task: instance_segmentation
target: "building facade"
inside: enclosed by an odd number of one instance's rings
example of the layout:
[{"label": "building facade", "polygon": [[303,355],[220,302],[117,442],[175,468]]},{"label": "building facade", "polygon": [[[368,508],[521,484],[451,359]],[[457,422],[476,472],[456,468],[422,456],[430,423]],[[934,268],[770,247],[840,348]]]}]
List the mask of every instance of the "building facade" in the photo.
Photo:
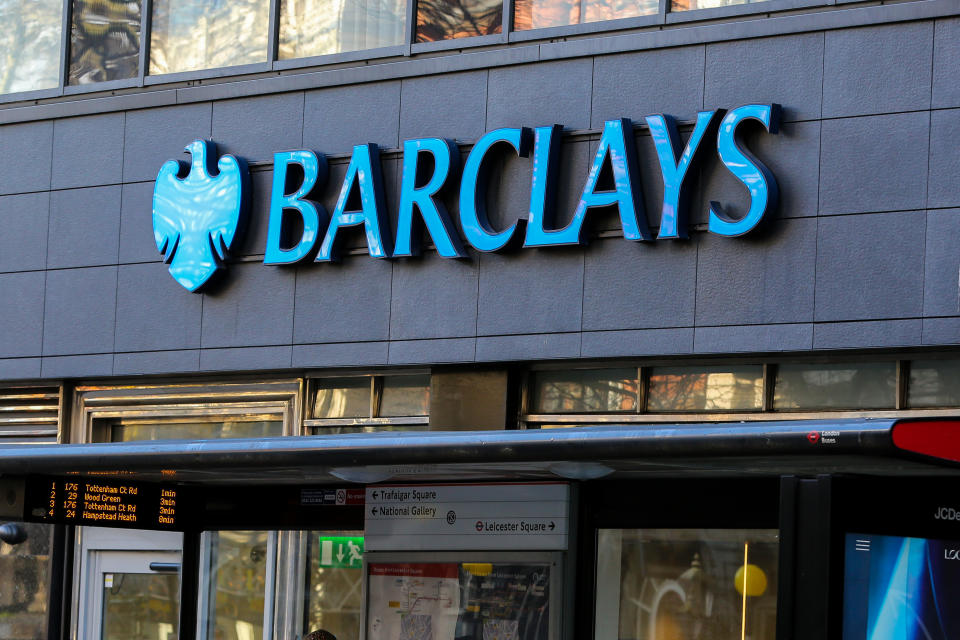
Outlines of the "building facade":
[{"label": "building facade", "polygon": [[[6,158],[0,184],[0,443],[9,445],[463,430],[810,419],[943,417],[960,412],[960,9],[954,0],[855,2],[828,0],[581,2],[246,2],[237,3],[44,1],[29,5],[0,1],[3,24],[17,24],[0,42],[0,150]],[[175,638],[177,575],[160,571],[148,586],[149,617],[123,597],[121,576],[151,575],[141,565],[175,563],[183,547],[177,533],[82,529],[71,533],[32,523],[28,543],[0,548],[14,581],[0,588],[0,638]],[[322,541],[306,532],[239,530],[205,536],[198,637],[238,640],[297,638],[313,628],[330,627],[341,640],[365,634],[359,576],[321,563]],[[200,237],[212,278],[187,285],[175,272],[176,251],[188,252],[187,231],[164,229],[157,219],[198,202],[161,189],[161,166],[179,158],[168,184],[186,185],[188,144],[208,140],[210,176],[233,175],[220,156],[233,155],[246,208],[245,229]],[[618,591],[619,610],[591,605],[589,622],[569,623],[603,638],[709,637],[647,621],[639,583]],[[69,548],[70,610],[51,628],[48,586],[58,575],[56,547]],[[757,553],[777,556],[777,515],[728,522],[758,522]],[[753,611],[756,638],[778,638],[776,596]],[[659,540],[602,528],[602,539],[628,554]],[[743,543],[731,533],[717,557]],[[603,491],[585,488],[604,514]],[[779,494],[763,484],[776,514]],[[122,626],[150,618],[147,631]]]}]

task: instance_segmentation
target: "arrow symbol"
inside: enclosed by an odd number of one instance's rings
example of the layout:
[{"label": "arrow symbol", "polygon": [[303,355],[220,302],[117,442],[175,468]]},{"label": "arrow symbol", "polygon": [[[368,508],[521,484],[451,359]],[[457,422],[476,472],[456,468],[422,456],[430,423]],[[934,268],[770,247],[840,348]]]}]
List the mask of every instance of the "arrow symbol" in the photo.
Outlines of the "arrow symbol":
[{"label": "arrow symbol", "polygon": [[555,529],[555,524],[552,520],[549,525],[549,528],[551,531]]},{"label": "arrow symbol", "polygon": [[377,514],[377,508],[375,507],[371,510],[372,514],[372,515],[376,516]]},{"label": "arrow symbol", "polygon": [[373,491],[372,493],[372,497],[374,500],[378,499],[378,493],[377,491]]},{"label": "arrow symbol", "polygon": [[338,562],[342,562],[343,558],[344,558],[343,545],[344,544],[340,543],[338,545],[338,551],[336,555]]}]

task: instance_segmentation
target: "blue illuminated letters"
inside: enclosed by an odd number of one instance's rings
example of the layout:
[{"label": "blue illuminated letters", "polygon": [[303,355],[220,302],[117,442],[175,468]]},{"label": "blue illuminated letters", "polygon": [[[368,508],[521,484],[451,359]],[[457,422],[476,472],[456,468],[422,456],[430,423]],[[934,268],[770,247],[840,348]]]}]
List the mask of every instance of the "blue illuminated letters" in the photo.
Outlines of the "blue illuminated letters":
[{"label": "blue illuminated letters", "polygon": [[[379,146],[371,143],[354,146],[333,212],[329,215],[317,200],[329,177],[327,156],[308,149],[275,153],[263,263],[277,265],[337,261],[344,228],[363,226],[369,256],[380,258],[417,257],[425,231],[440,257],[466,258],[466,244],[480,252],[493,252],[519,245],[530,248],[585,244],[588,237],[586,219],[591,209],[616,209],[625,240],[653,241],[644,207],[634,125],[628,118],[606,121],[569,223],[557,229],[557,200],[562,157],[562,125],[504,128],[486,133],[473,144],[459,176],[460,150],[453,141],[441,138],[408,139],[403,145],[396,232],[392,234],[385,201]],[[707,231],[726,237],[741,236],[753,230],[778,203],[778,184],[770,171],[742,142],[742,128],[750,120],[770,134],[778,133],[781,105],[750,104],[726,112],[722,109],[699,111],[684,145],[676,122],[669,114],[651,114],[644,119],[657,157],[663,193],[656,239],[686,240],[691,185],[714,143],[722,165],[745,186],[751,200],[745,213],[737,215],[710,201]],[[153,217],[156,243],[176,280],[190,291],[197,291],[222,267],[243,230],[250,197],[249,176],[244,160],[227,155],[217,160],[215,143],[196,140],[187,147],[192,165],[169,161],[160,169],[154,190]],[[488,214],[489,178],[492,171],[503,171],[503,164],[492,156],[497,150],[531,160],[530,192],[526,215],[495,229]],[[459,229],[445,207],[452,196],[457,196]]]}]

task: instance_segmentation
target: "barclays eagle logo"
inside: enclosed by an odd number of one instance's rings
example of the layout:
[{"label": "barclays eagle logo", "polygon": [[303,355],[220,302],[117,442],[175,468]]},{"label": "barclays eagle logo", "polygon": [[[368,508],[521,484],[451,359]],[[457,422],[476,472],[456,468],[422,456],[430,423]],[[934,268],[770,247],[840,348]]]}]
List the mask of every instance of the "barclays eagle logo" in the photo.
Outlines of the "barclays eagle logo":
[{"label": "barclays eagle logo", "polygon": [[250,182],[248,169],[244,160],[228,154],[217,160],[216,144],[211,141],[195,140],[184,149],[192,155],[191,165],[171,159],[162,165],[156,180],[153,201],[153,225],[156,244],[174,279],[189,291],[197,291],[221,269],[231,250],[237,246],[245,228],[249,208]]}]

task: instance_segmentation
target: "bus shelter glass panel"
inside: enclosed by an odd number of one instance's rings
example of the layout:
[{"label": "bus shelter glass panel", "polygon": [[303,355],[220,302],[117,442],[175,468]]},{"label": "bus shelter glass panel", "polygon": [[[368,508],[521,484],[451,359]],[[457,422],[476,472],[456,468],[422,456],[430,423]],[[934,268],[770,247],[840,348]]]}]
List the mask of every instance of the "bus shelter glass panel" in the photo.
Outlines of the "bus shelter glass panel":
[{"label": "bus shelter glass panel", "polygon": [[140,31],[141,21],[141,4],[139,0],[73,0],[70,50],[69,85],[77,85],[116,80],[136,78],[139,73]]},{"label": "bus shelter glass panel", "polygon": [[21,524],[27,535],[27,540],[13,546],[0,541],[0,638],[7,640],[39,640],[47,637],[47,614],[52,525],[40,524]]},{"label": "bus shelter glass panel", "polygon": [[179,575],[175,573],[111,573],[104,576],[103,589],[103,615],[102,640],[123,640],[140,639],[174,640],[177,636],[179,609]]},{"label": "bus shelter glass panel", "polygon": [[162,74],[266,62],[270,0],[153,0],[150,39],[150,74]]},{"label": "bus shelter glass panel", "polygon": [[499,34],[502,30],[503,0],[417,0],[416,42],[428,42],[476,36]]},{"label": "bus shelter glass panel", "polygon": [[62,24],[62,2],[58,0],[0,0],[0,24],[5,26],[0,31],[0,68],[0,94],[55,88],[59,83],[60,55]]},{"label": "bus shelter glass panel", "polygon": [[362,625],[362,595],[364,546],[363,531],[309,531],[307,535],[305,586],[305,617],[303,635],[322,630],[332,634],[336,638],[360,638]]},{"label": "bus shelter glass panel", "polygon": [[400,45],[404,43],[404,30],[406,15],[406,2],[399,0],[281,0],[279,59],[292,59]]},{"label": "bus shelter glass panel", "polygon": [[517,31],[562,26],[650,15],[656,15],[658,11],[658,0],[515,0],[514,9],[514,27]]},{"label": "bus shelter glass panel", "polygon": [[638,373],[636,368],[610,369],[536,372],[533,379],[533,403],[535,413],[578,413],[635,411],[637,403],[638,381]]},{"label": "bus shelter glass panel", "polygon": [[908,403],[911,408],[960,406],[960,360],[917,360],[911,362],[909,384]]},{"label": "bus shelter glass panel", "polygon": [[760,410],[762,406],[763,388],[762,366],[758,365],[748,366],[690,368],[686,367],[656,367],[651,370],[647,408],[650,412],[688,412],[709,411]]},{"label": "bus shelter glass panel", "polygon": [[778,364],[775,386],[774,410],[863,409],[894,409],[896,402],[896,366],[894,362],[864,362],[860,363],[825,364]]},{"label": "bus shelter glass panel", "polygon": [[204,534],[209,560],[204,572],[206,605],[202,614],[207,640],[262,640],[264,636],[265,610],[268,585],[268,575],[272,574],[268,568],[268,554],[273,546],[271,533],[263,531],[212,531]]},{"label": "bus shelter glass panel", "polygon": [[551,564],[528,562],[489,562],[372,563],[368,565],[367,601],[368,603],[366,640],[550,640],[551,598],[550,597]]},{"label": "bus shelter glass panel", "polygon": [[596,640],[729,640],[733,638],[749,638],[753,640],[775,640],[778,551],[777,530],[741,529],[600,529],[597,540]]}]

